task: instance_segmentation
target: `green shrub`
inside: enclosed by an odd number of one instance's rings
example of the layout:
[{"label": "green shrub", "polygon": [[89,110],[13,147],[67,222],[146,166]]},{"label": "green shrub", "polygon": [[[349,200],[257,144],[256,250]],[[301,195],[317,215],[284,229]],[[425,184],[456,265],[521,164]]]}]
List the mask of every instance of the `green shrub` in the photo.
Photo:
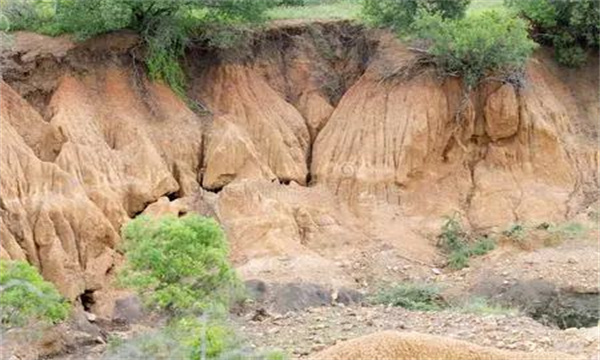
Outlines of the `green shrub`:
[{"label": "green shrub", "polygon": [[380,27],[387,27],[402,32],[410,28],[420,9],[430,13],[439,13],[442,18],[459,18],[463,16],[471,0],[364,0],[362,10],[363,17],[369,24]]},{"label": "green shrub", "polygon": [[566,239],[573,239],[581,236],[586,232],[586,227],[580,223],[574,222],[567,222],[560,224],[554,224],[550,225],[547,229],[548,232],[554,234],[558,234],[561,238]]},{"label": "green shrub", "polygon": [[69,314],[70,306],[51,283],[44,281],[35,267],[23,261],[16,261],[0,260],[0,320],[3,327],[23,326],[31,322],[37,321],[55,323],[65,320]]},{"label": "green shrub", "polygon": [[372,299],[375,304],[391,305],[405,308],[410,310],[429,311],[441,309],[444,305],[439,293],[439,288],[430,284],[421,284],[406,282],[397,284],[387,288],[382,288]]},{"label": "green shrub", "polygon": [[506,0],[507,5],[515,10],[533,24],[533,36],[539,43],[554,46],[557,61],[563,65],[575,67],[584,63],[587,58],[586,50],[590,48],[597,48],[599,44],[600,22],[600,2],[596,0]]},{"label": "green shrub", "polygon": [[470,250],[470,256],[482,256],[495,249],[496,245],[495,241],[488,237],[483,237],[478,239],[471,245]]},{"label": "green shrub", "polygon": [[438,237],[438,246],[443,247],[441,248],[447,252],[451,252],[462,249],[465,247],[468,241],[468,236],[456,214],[452,216],[446,217],[446,221],[442,224],[441,233]]},{"label": "green shrub", "polygon": [[178,319],[171,327],[170,331],[172,331],[174,336],[179,339],[184,348],[189,349],[187,358],[194,359],[200,359],[203,351],[205,351],[206,357],[210,359],[216,358],[228,350],[236,347],[237,340],[232,329],[220,323],[202,321],[196,318],[188,318]]},{"label": "green shrub", "polygon": [[486,236],[479,237],[473,241],[470,234],[464,230],[462,225],[455,215],[451,217],[447,217],[442,227],[440,235],[438,237],[438,246],[448,254],[448,266],[453,269],[461,269],[467,267],[469,263],[469,258],[476,256],[482,256],[495,249],[496,245],[495,240]]},{"label": "green shrub", "polygon": [[182,98],[185,98],[186,79],[185,74],[179,62],[179,58],[184,55],[185,47],[188,43],[188,39],[187,20],[174,17],[167,17],[157,22],[152,28],[147,28],[141,32],[147,46],[147,52],[145,60],[150,79],[154,81],[161,81],[169,85],[174,92]]},{"label": "green shrub", "polygon": [[227,258],[228,250],[224,232],[214,220],[193,214],[189,214],[182,217],[166,216],[159,219],[153,219],[143,216],[129,222],[123,231],[123,247],[127,260],[120,277],[123,285],[132,287],[140,292],[148,304],[175,314],[190,313],[199,313],[213,306],[224,308],[239,294],[239,281]]},{"label": "green shrub", "polygon": [[414,36],[421,43],[425,44],[425,51],[432,57],[433,61],[444,75],[461,76],[469,89],[474,87],[485,77],[492,74],[499,75],[507,79],[523,71],[526,61],[536,47],[535,43],[528,37],[528,28],[526,22],[518,18],[513,17],[509,13],[490,10],[475,14],[459,20],[448,20],[439,15],[422,12],[413,24]]}]

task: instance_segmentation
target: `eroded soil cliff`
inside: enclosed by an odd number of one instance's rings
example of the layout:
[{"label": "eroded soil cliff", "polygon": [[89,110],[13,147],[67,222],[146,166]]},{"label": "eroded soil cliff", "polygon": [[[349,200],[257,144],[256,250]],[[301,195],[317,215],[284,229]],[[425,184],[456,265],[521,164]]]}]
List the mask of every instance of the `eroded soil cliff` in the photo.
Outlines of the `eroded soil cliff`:
[{"label": "eroded soil cliff", "polygon": [[[135,34],[117,32],[76,45],[67,38],[49,38],[33,34],[16,33],[12,50],[3,53],[3,79],[0,96],[1,257],[29,260],[71,300],[86,292],[96,294],[95,312],[110,314],[110,305],[101,301],[109,297],[111,275],[121,259],[117,250],[121,225],[141,212],[152,214],[198,212],[216,216],[225,228],[233,250],[232,256],[243,278],[278,282],[307,281],[342,287],[359,287],[395,260],[402,259],[433,266],[439,260],[433,243],[443,217],[458,212],[471,228],[483,230],[518,222],[562,222],[586,211],[597,202],[598,151],[594,142],[598,124],[598,80],[595,66],[567,73],[557,68],[542,51],[529,62],[524,88],[489,80],[465,97],[459,79],[439,79],[434,70],[415,66],[415,56],[389,34],[371,32],[351,23],[317,23],[309,25],[282,25],[267,30],[246,50],[250,53],[216,54],[190,47],[184,61],[189,80],[188,102],[177,97],[167,86],[148,82],[139,61],[143,51]],[[360,275],[347,263],[361,262]]]}]

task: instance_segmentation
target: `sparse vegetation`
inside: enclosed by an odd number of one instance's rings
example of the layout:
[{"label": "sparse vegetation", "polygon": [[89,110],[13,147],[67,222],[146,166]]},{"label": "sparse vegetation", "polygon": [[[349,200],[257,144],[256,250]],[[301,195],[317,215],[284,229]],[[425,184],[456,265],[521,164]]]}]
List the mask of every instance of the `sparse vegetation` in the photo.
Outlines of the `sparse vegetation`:
[{"label": "sparse vegetation", "polygon": [[482,315],[515,315],[519,313],[518,309],[511,308],[495,303],[484,297],[475,296],[469,298],[465,301],[447,303],[440,294],[440,288],[434,284],[426,283],[403,282],[387,287],[381,288],[372,298],[372,303],[392,306],[396,306],[405,308],[409,310],[422,311],[435,311],[448,310],[456,312],[470,313]]},{"label": "sparse vegetation", "polygon": [[235,273],[227,258],[228,250],[223,231],[214,220],[193,214],[189,214],[180,218],[169,216],[158,219],[139,217],[127,224],[123,231],[124,249],[128,261],[120,276],[122,283],[139,291],[150,306],[176,314],[197,314],[214,307],[226,308],[239,293],[239,282]]},{"label": "sparse vegetation", "polygon": [[591,48],[598,48],[600,29],[600,1],[594,0],[506,0],[507,5],[532,23],[533,27],[532,36],[540,43],[553,46],[557,61],[564,65],[574,67],[579,66],[587,60],[587,50]]},{"label": "sparse vegetation", "polygon": [[234,336],[232,330],[221,323],[204,322],[195,318],[181,318],[163,329],[141,335],[127,341],[122,340],[112,344],[104,358],[109,359],[145,359],[149,358],[156,359],[199,359],[204,343],[204,349],[207,359],[214,359],[226,351],[229,346],[233,346]]},{"label": "sparse vegetation", "polygon": [[548,232],[552,234],[556,234],[562,239],[574,239],[581,236],[586,230],[585,226],[579,223],[575,222],[567,222],[560,224],[551,224],[547,229]]},{"label": "sparse vegetation", "polygon": [[495,240],[487,236],[483,236],[471,241],[472,235],[465,231],[459,219],[455,216],[448,217],[442,226],[441,233],[438,237],[438,246],[444,250],[448,255],[448,266],[453,269],[461,269],[468,266],[469,258],[476,256],[482,256],[494,249],[496,245]]},{"label": "sparse vegetation", "polygon": [[159,330],[141,335],[127,341],[121,341],[110,347],[103,359],[108,360],[129,359],[136,360],[155,359],[160,360],[165,359],[223,359],[240,360],[244,359],[265,360],[284,360],[288,357],[282,352],[276,350],[260,352],[244,347],[232,326],[222,320],[218,321],[195,317],[184,317],[172,322],[166,327]]},{"label": "sparse vegetation", "polygon": [[475,314],[484,315],[517,315],[520,311],[517,309],[503,306],[498,304],[492,303],[487,298],[483,297],[476,296],[470,298],[465,302],[454,307],[456,309],[461,312],[471,313]]},{"label": "sparse vegetation", "polygon": [[373,303],[387,305],[402,307],[410,310],[429,311],[440,310],[446,305],[440,295],[440,289],[436,286],[432,284],[426,284],[407,282],[403,282],[387,287],[381,288],[377,294],[372,298]]},{"label": "sparse vegetation", "polygon": [[570,222],[555,224],[545,222],[535,226],[530,226],[519,223],[513,224],[501,233],[509,242],[523,249],[531,249],[537,246],[544,246],[549,247],[559,245],[565,241],[580,237],[585,233],[586,229],[583,225],[575,222]]},{"label": "sparse vegetation", "polygon": [[19,327],[35,322],[57,323],[66,319],[70,311],[70,304],[59,294],[54,285],[44,280],[34,266],[22,261],[0,260],[0,313],[1,327],[6,328]]}]

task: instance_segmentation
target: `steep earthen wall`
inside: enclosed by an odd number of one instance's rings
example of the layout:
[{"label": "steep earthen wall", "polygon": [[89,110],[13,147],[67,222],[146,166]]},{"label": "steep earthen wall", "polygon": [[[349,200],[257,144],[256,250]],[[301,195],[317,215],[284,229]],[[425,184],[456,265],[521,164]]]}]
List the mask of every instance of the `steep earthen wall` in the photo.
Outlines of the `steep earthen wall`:
[{"label": "steep earthen wall", "polygon": [[[562,81],[560,73],[538,58],[530,60],[525,89],[495,82],[484,83],[465,100],[459,79],[439,80],[431,69],[413,69],[414,56],[388,35],[369,34],[354,24],[276,29],[255,45],[253,58],[216,61],[190,53],[186,63],[190,81],[189,97],[207,107],[212,114],[196,113],[164,85],[148,83],[136,58],[138,42],[133,34],[112,34],[76,46],[66,38],[51,39],[29,34],[17,35],[15,51],[3,57],[5,83],[0,87],[1,257],[30,260],[72,300],[85,290],[103,290],[120,255],[115,250],[122,224],[151,205],[151,214],[206,210],[218,217],[226,230],[233,249],[232,257],[245,277],[334,281],[351,286],[356,280],[335,259],[355,258],[381,246],[430,264],[437,256],[427,236],[438,232],[441,217],[458,210],[474,228],[488,228],[514,222],[565,220],[596,201],[598,151],[580,125],[598,126],[590,117],[598,113],[598,103],[582,102],[580,94],[598,91],[597,78],[582,85]],[[405,69],[403,76],[392,76],[398,69]]]}]

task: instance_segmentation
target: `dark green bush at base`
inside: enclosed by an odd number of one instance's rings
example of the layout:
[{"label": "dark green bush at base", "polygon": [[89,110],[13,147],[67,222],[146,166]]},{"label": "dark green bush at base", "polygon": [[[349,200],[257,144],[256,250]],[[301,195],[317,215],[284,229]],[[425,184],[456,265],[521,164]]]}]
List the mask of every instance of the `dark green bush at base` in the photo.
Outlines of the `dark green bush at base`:
[{"label": "dark green bush at base", "polygon": [[41,321],[51,323],[57,323],[64,320],[69,316],[70,304],[59,294],[54,285],[44,280],[34,266],[22,261],[0,260],[0,318],[2,327],[24,326],[31,322]]}]

